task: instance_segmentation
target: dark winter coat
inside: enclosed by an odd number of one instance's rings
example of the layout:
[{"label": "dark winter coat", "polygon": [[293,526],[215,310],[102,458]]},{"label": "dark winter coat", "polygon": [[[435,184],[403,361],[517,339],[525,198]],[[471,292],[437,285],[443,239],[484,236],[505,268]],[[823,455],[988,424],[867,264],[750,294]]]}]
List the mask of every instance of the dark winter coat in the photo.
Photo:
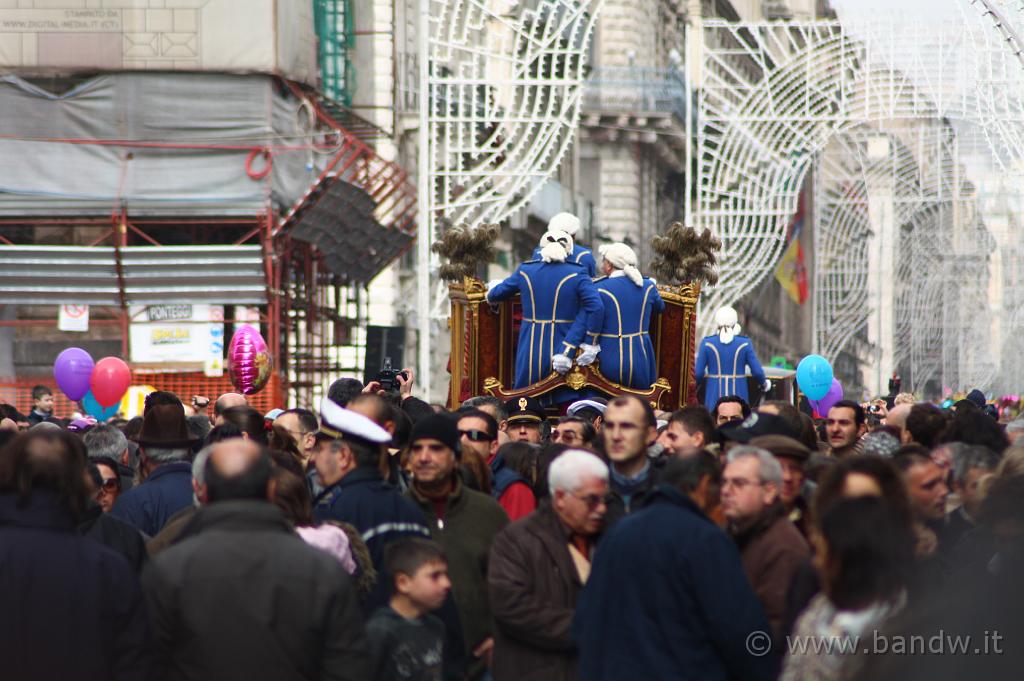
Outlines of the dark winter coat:
[{"label": "dark winter coat", "polygon": [[88,537],[113,550],[123,556],[137,574],[141,573],[147,559],[146,545],[139,530],[112,516],[104,513],[98,504],[91,504],[79,520],[78,529],[79,534]]},{"label": "dark winter coat", "polygon": [[573,681],[576,677],[576,648],[571,637],[571,624],[578,596],[583,586],[567,546],[571,533],[559,520],[550,501],[544,501],[536,511],[502,530],[495,539],[491,549],[488,579],[491,605],[495,623],[495,645],[492,671],[495,681]]},{"label": "dark winter coat", "polygon": [[139,485],[119,495],[111,511],[112,515],[124,521],[140,530],[150,537],[155,536],[175,513],[193,504],[193,497],[191,463],[186,462],[171,462],[159,466]]},{"label": "dark winter coat", "polygon": [[698,679],[702,681],[772,679],[777,671],[777,662],[771,655],[757,657],[748,653],[748,638],[770,627],[742,569],[739,554],[730,538],[712,523],[686,495],[666,486],[653,493],[644,508],[623,519],[605,535],[597,551],[590,576],[578,602],[573,628],[579,648],[579,680],[584,681],[622,681],[626,679]]},{"label": "dark winter coat", "polygon": [[199,509],[178,542],[153,558],[143,574],[143,583],[156,644],[159,665],[166,678],[225,681],[325,679],[363,681],[369,676],[369,662],[364,627],[353,582],[334,557],[308,545],[297,535],[277,507],[264,501],[221,501]]},{"label": "dark winter coat", "polygon": [[102,681],[149,680],[151,672],[151,644],[138,577],[122,556],[93,540],[77,534],[74,518],[60,507],[54,494],[36,491],[24,508],[19,508],[13,495],[0,493],[0,677],[7,681]]},{"label": "dark winter coat", "polygon": [[415,501],[426,518],[432,537],[442,545],[447,559],[453,594],[462,626],[465,647],[470,652],[492,634],[492,623],[487,591],[488,557],[493,539],[508,522],[508,517],[499,504],[489,496],[469,489],[457,480],[454,490],[449,496],[442,518],[438,518],[433,502],[420,495],[414,485],[406,494]]},{"label": "dark winter coat", "polygon": [[744,570],[771,624],[773,636],[777,643],[782,642],[786,626],[787,596],[795,575],[810,555],[810,548],[798,529],[787,518],[781,504],[776,504],[764,510],[761,516],[752,526],[734,535],[741,557]]},{"label": "dark winter coat", "polygon": [[624,517],[640,508],[645,504],[647,499],[660,484],[663,470],[667,460],[662,458],[649,459],[649,467],[646,479],[630,494],[625,494],[625,489],[618,483],[614,470],[610,464],[609,497],[605,519],[606,527],[610,528]]},{"label": "dark winter coat", "polygon": [[390,584],[384,574],[384,554],[386,546],[397,539],[412,536],[428,538],[430,534],[423,515],[415,503],[403,496],[396,488],[385,482],[376,468],[362,467],[350,472],[339,481],[321,493],[314,508],[314,516],[317,522],[338,521],[350,524],[359,531],[371,555],[374,566],[380,577],[367,599],[364,610],[368,614],[388,604]]}]

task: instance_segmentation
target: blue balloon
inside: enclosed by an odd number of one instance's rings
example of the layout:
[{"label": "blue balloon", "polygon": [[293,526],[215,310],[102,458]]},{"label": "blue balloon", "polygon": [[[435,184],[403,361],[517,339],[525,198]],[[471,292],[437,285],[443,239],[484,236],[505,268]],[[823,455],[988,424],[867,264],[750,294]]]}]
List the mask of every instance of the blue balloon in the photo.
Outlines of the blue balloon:
[{"label": "blue balloon", "polygon": [[100,405],[90,389],[89,391],[82,399],[82,405],[87,415],[91,416],[101,423],[115,416],[120,407],[120,402],[107,408]]},{"label": "blue balloon", "polygon": [[833,370],[828,361],[820,355],[808,355],[801,360],[797,368],[796,379],[799,387],[809,400],[820,400],[826,396],[832,386]]}]

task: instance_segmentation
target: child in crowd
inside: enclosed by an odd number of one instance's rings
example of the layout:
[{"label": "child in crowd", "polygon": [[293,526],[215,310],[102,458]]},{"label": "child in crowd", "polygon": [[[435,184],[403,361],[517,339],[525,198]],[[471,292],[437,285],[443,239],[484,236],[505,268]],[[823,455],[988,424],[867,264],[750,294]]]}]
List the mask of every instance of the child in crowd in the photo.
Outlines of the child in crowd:
[{"label": "child in crowd", "polygon": [[430,613],[441,607],[451,588],[446,559],[439,545],[432,541],[419,538],[407,538],[395,542],[386,548],[384,566],[388,578],[392,580],[393,593],[388,607],[379,609],[368,622],[367,630],[374,673],[372,677],[379,681],[442,681],[445,629],[441,621]]}]

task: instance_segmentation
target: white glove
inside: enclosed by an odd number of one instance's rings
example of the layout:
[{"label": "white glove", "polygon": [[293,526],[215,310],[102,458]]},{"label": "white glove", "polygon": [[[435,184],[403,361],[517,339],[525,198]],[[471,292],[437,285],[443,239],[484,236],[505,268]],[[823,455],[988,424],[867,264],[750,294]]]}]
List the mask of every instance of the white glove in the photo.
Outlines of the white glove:
[{"label": "white glove", "polygon": [[592,345],[581,343],[580,348],[581,352],[576,359],[577,364],[581,366],[586,366],[591,364],[595,361],[600,350],[600,346],[596,344]]},{"label": "white glove", "polygon": [[567,373],[572,368],[572,360],[564,354],[557,354],[552,356],[551,362],[553,370],[561,374]]},{"label": "white glove", "polygon": [[766,393],[770,391],[772,389],[773,385],[771,381],[772,380],[766,379],[764,383],[763,384],[763,391]]}]

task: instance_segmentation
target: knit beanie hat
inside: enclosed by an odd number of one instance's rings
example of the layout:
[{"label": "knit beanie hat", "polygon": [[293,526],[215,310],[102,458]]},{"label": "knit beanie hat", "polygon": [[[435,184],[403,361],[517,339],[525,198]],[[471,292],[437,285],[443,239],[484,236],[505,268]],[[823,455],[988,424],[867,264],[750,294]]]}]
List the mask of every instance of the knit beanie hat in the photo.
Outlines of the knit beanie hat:
[{"label": "knit beanie hat", "polygon": [[437,440],[454,451],[458,458],[460,454],[460,434],[456,422],[451,416],[443,414],[434,414],[419,421],[414,424],[409,442],[413,444],[420,439],[433,439]]}]

